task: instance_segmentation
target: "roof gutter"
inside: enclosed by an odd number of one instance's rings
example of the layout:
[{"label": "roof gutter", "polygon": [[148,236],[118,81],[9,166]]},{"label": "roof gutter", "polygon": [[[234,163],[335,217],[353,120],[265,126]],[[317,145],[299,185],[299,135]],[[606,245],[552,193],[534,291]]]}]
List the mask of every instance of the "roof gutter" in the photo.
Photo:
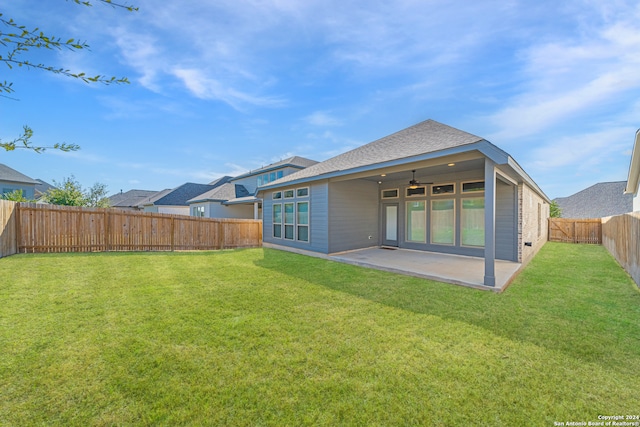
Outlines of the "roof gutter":
[{"label": "roof gutter", "polygon": [[639,188],[640,174],[640,128],[636,132],[634,146],[632,151],[632,155],[631,159],[626,187],[623,194],[634,194],[638,193]]}]

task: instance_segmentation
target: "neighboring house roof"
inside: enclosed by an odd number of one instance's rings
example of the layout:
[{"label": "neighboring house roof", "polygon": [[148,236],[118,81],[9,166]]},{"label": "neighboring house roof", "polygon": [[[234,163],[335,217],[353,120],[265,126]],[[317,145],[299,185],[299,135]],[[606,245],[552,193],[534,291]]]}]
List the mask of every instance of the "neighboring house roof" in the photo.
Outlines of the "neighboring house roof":
[{"label": "neighboring house roof", "polygon": [[639,128],[635,135],[635,139],[634,146],[632,150],[632,155],[629,170],[626,188],[625,189],[625,194],[629,194],[636,195],[639,193],[640,179],[640,130]]},{"label": "neighboring house roof", "polygon": [[233,178],[230,176],[224,176],[210,182],[208,185],[213,185],[217,186],[228,182]]},{"label": "neighboring house roof", "polygon": [[0,163],[0,181],[6,181],[19,183],[24,184],[28,184],[35,185],[39,182],[5,165]]},{"label": "neighboring house roof", "polygon": [[204,202],[209,201],[225,201],[237,198],[250,196],[249,192],[243,185],[230,183],[226,183],[216,188],[212,189],[189,200],[188,203]]},{"label": "neighboring house roof", "polygon": [[117,193],[109,197],[111,207],[136,207],[146,200],[147,200],[152,196],[158,193],[158,191],[146,190],[141,190],[133,189],[126,192]]},{"label": "neighboring house roof", "polygon": [[295,156],[276,162],[256,170],[250,171],[244,174],[232,178],[232,180],[240,179],[255,175],[258,175],[269,171],[286,167],[292,167],[302,169],[307,168],[314,165],[318,163],[318,162],[310,159],[298,156]]},{"label": "neighboring house roof", "polygon": [[564,218],[600,218],[609,216],[618,215],[633,211],[633,194],[624,194],[626,181],[619,181],[617,182],[609,182],[599,183],[587,188],[568,197],[558,198],[554,199],[557,203],[561,210],[561,216]]},{"label": "neighboring house roof", "polygon": [[186,183],[180,186],[170,190],[165,190],[154,196],[149,200],[142,203],[144,205],[154,205],[177,206],[187,206],[189,200],[199,195],[223,185],[227,183],[224,179],[217,179],[214,184],[208,184]]},{"label": "neighboring house roof", "polygon": [[37,178],[36,181],[39,183],[35,185],[35,198],[37,199],[43,196],[47,191],[51,189],[55,189],[56,187],[42,180]]},{"label": "neighboring house roof", "polygon": [[149,205],[153,205],[155,201],[159,200],[173,190],[171,189],[164,189],[147,198],[140,202],[141,203],[137,206],[140,207]]}]

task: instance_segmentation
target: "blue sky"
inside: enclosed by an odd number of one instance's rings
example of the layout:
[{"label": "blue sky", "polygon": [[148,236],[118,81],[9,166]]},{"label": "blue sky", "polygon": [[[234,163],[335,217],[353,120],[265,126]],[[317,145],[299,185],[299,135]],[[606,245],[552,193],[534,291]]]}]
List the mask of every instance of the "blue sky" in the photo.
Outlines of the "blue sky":
[{"label": "blue sky", "polygon": [[117,86],[91,85],[43,71],[1,68],[0,80],[13,82],[16,100],[0,98],[0,140],[14,139],[26,123],[35,130],[35,144],[74,143],[83,147],[77,152],[0,152],[0,161],[34,178],[59,181],[73,174],[85,187],[97,182],[107,184],[110,193],[132,189],[162,190],[188,182],[206,183],[222,175],[236,175],[293,155],[323,160],[430,118],[482,137],[511,154],[551,198],[567,196],[598,182],[626,180],[634,135],[640,124],[640,4],[636,1],[601,0],[533,1],[490,0],[479,2],[447,0],[352,1],[348,0],[131,0],[141,10],[132,13],[99,4],[89,8],[62,0],[0,0],[0,14],[65,39],[87,40],[91,52],[34,52],[31,60],[87,73],[130,78],[131,84]]}]

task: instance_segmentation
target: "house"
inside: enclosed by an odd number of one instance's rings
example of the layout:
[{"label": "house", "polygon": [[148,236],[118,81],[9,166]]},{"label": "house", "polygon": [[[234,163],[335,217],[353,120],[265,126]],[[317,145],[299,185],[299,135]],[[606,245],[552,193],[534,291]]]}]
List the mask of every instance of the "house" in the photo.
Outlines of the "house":
[{"label": "house", "polygon": [[632,155],[628,175],[627,184],[624,192],[627,194],[632,195],[633,199],[632,206],[632,212],[640,211],[640,193],[639,189],[640,183],[640,128],[636,132],[634,145],[632,151]]},{"label": "house", "polygon": [[17,171],[4,164],[0,164],[0,195],[11,193],[17,190],[22,190],[23,197],[29,200],[35,199],[35,186],[39,184],[39,182]]},{"label": "house", "polygon": [[256,195],[258,187],[289,175],[317,163],[313,160],[298,156],[294,156],[229,179],[227,183],[197,196],[188,201],[192,216],[197,216],[213,218],[231,218],[262,219],[262,201]]},{"label": "house", "polygon": [[561,210],[561,217],[566,218],[584,219],[587,218],[599,218],[623,214],[633,210],[633,194],[625,194],[626,181],[618,181],[616,182],[608,182],[598,183],[567,197],[558,198],[554,199]]},{"label": "house", "polygon": [[310,253],[332,254],[372,247],[402,248],[484,258],[484,285],[494,287],[496,259],[527,263],[547,240],[547,222],[550,200],[510,155],[485,139],[431,120],[427,120],[393,134],[261,186],[257,195],[264,201],[263,238],[264,246]]},{"label": "house", "polygon": [[35,199],[38,200],[42,198],[49,190],[53,189],[57,188],[56,187],[42,180],[42,179],[37,178],[34,180],[38,182],[35,186],[34,191]]},{"label": "house", "polygon": [[158,194],[158,191],[133,189],[126,192],[117,193],[109,197],[110,205],[111,207],[123,210],[141,210],[142,208],[141,204],[151,199],[154,195]]},{"label": "house", "polygon": [[149,212],[175,214],[189,215],[190,211],[188,201],[198,195],[214,189],[226,183],[230,177],[226,176],[207,184],[185,183],[173,189],[166,189],[159,192],[139,204],[145,212]]}]

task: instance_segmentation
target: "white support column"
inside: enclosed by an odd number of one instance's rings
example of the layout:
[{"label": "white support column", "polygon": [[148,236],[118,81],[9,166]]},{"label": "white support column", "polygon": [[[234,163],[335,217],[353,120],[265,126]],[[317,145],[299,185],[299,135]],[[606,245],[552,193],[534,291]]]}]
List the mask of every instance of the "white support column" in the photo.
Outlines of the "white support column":
[{"label": "white support column", "polygon": [[495,195],[496,180],[495,163],[491,160],[485,157],[485,217],[484,221],[485,225],[485,266],[484,285],[493,287],[496,283],[495,276],[495,219],[496,193]]},{"label": "white support column", "polygon": [[254,218],[255,220],[259,219],[259,204],[258,202],[254,202]]}]

